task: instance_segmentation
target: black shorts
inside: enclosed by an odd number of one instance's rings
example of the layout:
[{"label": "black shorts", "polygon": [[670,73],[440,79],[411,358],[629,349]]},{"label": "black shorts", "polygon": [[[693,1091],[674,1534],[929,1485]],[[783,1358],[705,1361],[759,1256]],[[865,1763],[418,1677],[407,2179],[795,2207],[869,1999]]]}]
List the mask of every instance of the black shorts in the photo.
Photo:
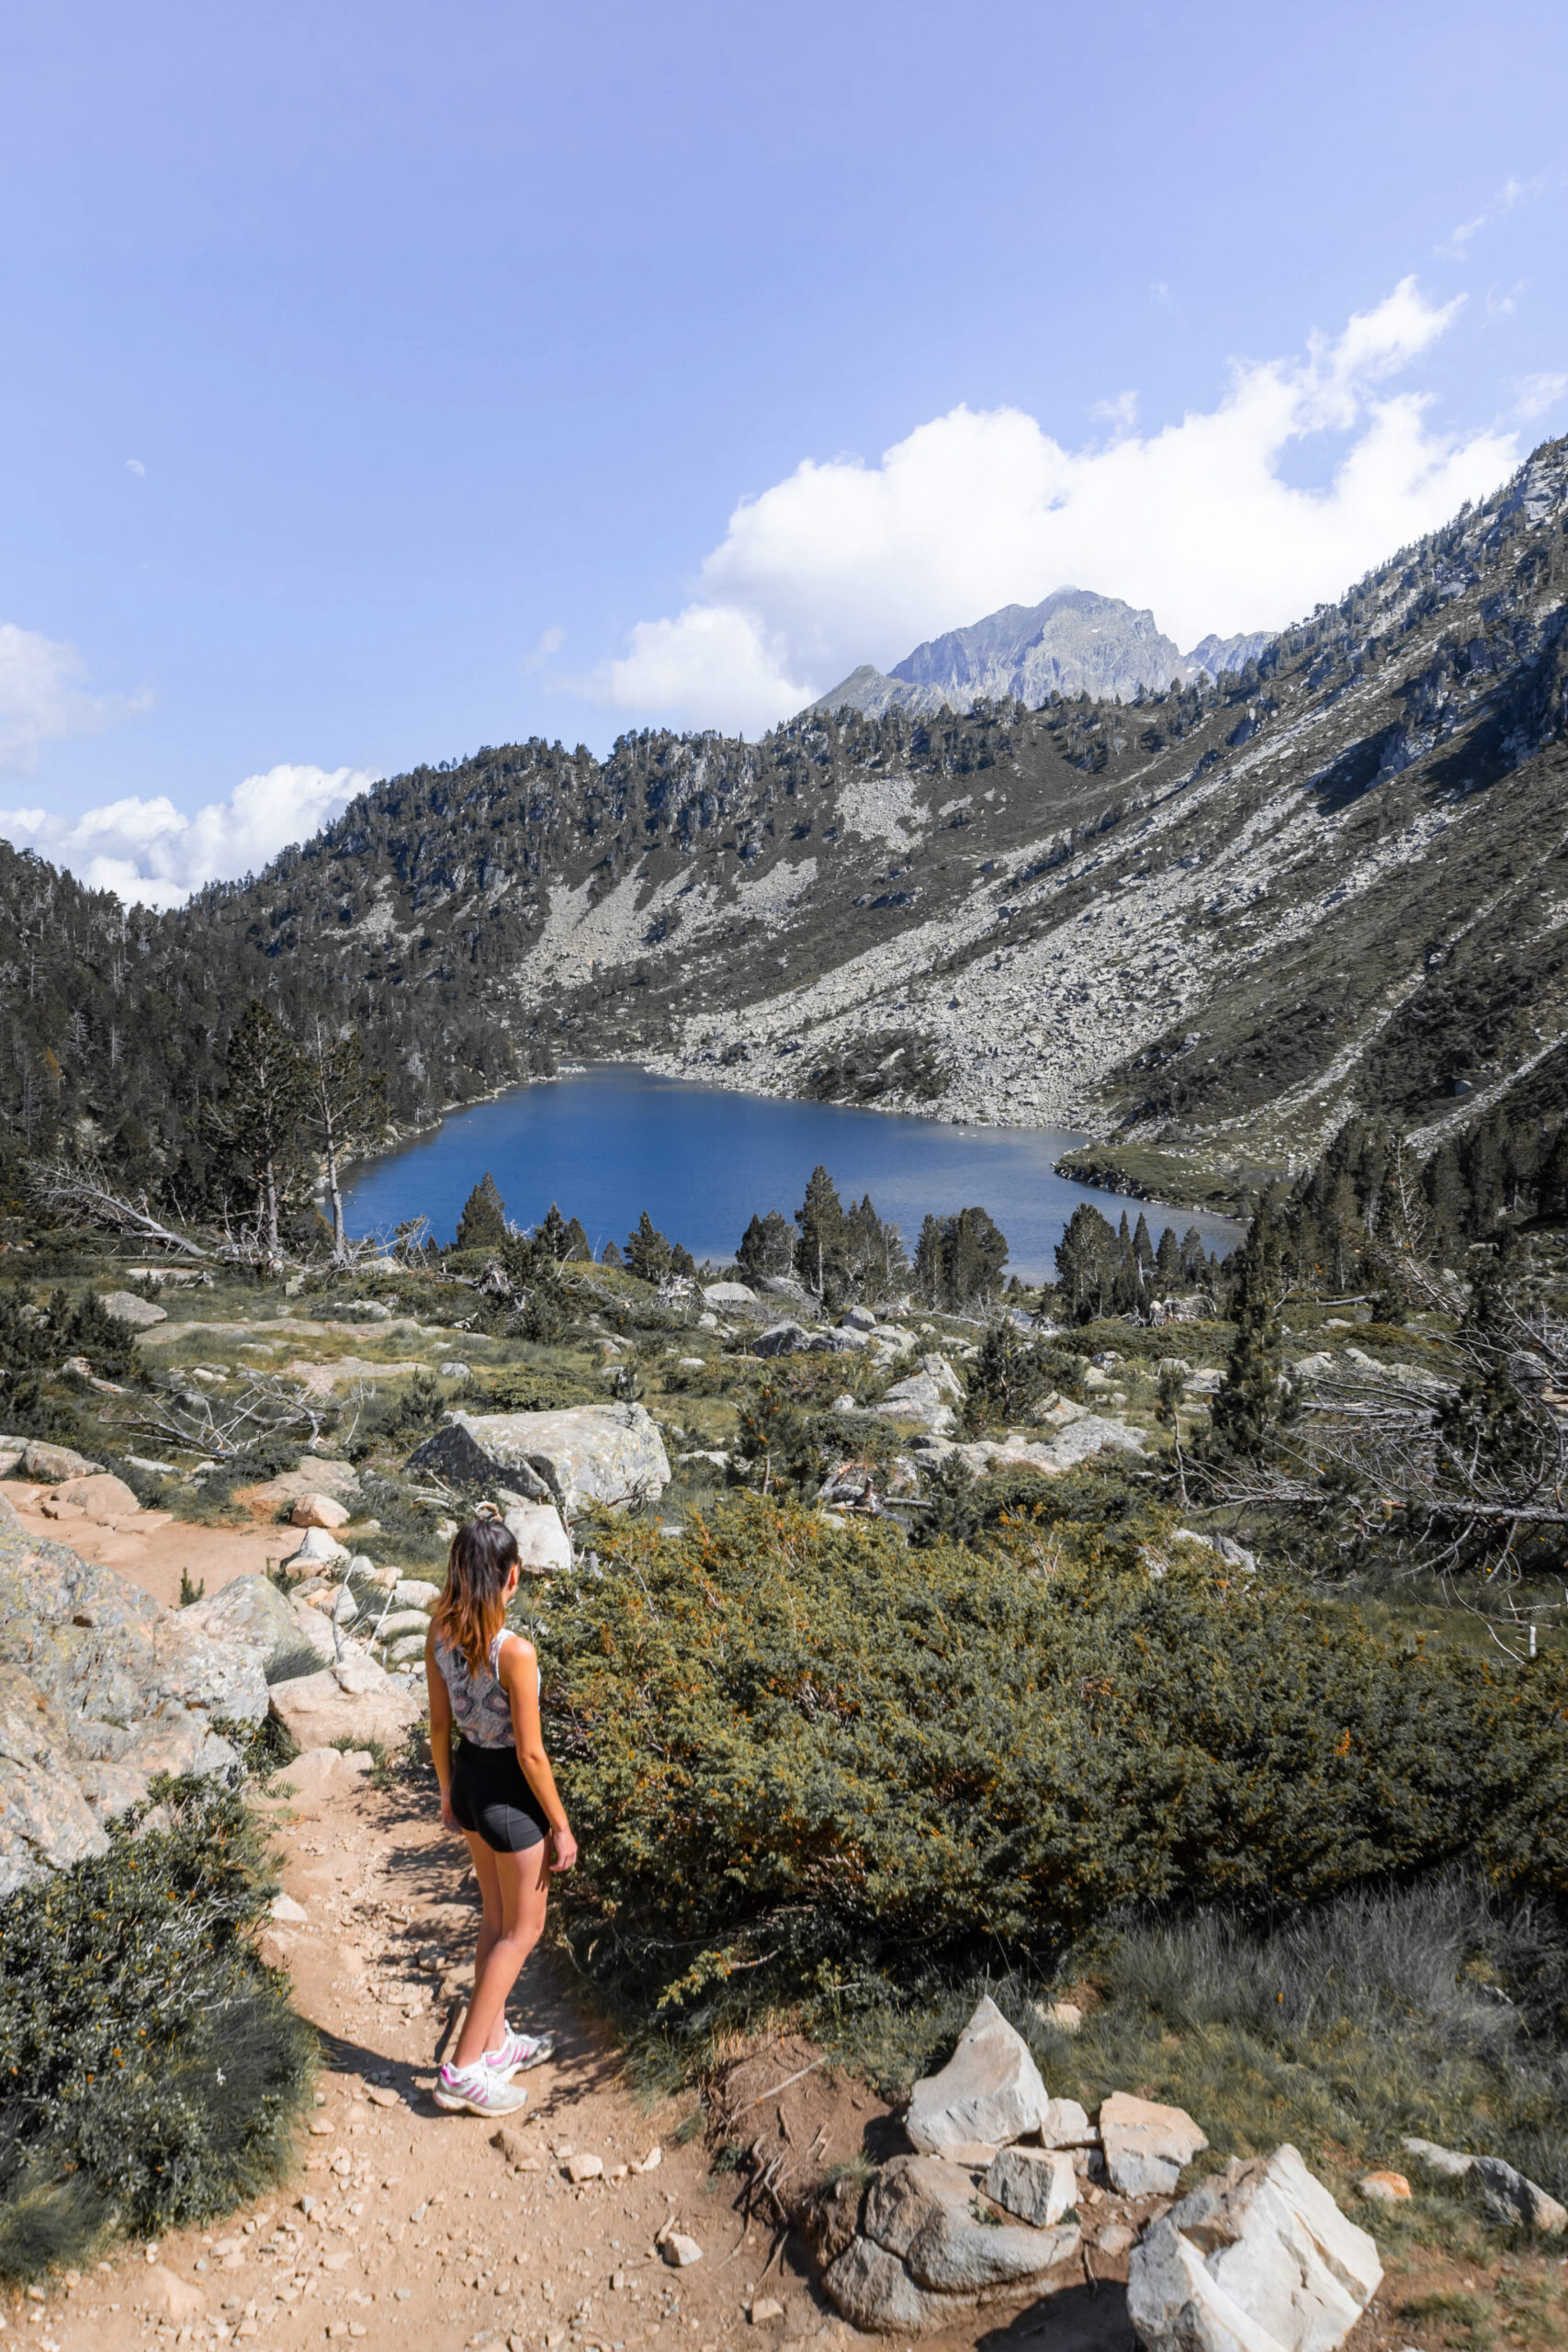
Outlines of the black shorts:
[{"label": "black shorts", "polygon": [[549,1835],[549,1824],[525,1775],[513,1746],[490,1749],[460,1737],[456,1747],[451,1788],[452,1810],[460,1826],[496,1851],[513,1853],[532,1849]]}]

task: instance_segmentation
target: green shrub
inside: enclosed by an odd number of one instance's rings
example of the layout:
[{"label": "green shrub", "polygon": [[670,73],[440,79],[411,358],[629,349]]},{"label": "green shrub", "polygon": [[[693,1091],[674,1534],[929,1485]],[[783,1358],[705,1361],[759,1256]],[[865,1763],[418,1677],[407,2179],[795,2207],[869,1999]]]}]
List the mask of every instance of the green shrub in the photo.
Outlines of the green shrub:
[{"label": "green shrub", "polygon": [[1030,1519],[981,1555],[941,1543],[916,1553],[882,1529],[832,1528],[811,1514],[742,1498],[674,1542],[619,1528],[600,1543],[604,1577],[554,1600],[546,1702],[584,1860],[564,1890],[568,1928],[585,1968],[637,2003],[679,2004],[742,1967],[757,1993],[820,1991],[872,1972],[1048,1956],[1121,1906],[1219,1899],[1251,1907],[1300,1903],[1475,1852],[1498,1880],[1568,1894],[1568,1668],[1547,1659],[1526,1670],[1382,1643],[1343,1607],[1332,1611],[1185,1546],[1163,1573],[1150,1573],[1133,1527]]},{"label": "green shrub", "polygon": [[25,2276],[83,2256],[111,2229],[140,2233],[218,2215],[284,2175],[293,2161],[293,2132],[313,2079],[314,2037],[248,1939],[275,1890],[255,1830],[239,1797],[190,1780],[155,1783],[152,1822],[137,1836],[134,1817],[112,1827],[110,1851],[0,1902],[0,2275]]}]

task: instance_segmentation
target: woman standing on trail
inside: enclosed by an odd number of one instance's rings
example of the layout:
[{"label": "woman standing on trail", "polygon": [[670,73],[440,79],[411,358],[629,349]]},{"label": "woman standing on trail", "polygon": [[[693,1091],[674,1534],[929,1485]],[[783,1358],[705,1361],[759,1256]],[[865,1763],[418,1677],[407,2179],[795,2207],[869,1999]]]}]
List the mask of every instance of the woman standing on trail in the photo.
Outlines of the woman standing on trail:
[{"label": "woman standing on trail", "polygon": [[514,2111],[527,2099],[513,2075],[550,2056],[552,2041],[512,2033],[505,2019],[505,1999],[544,1927],[550,1871],[570,1869],[578,1854],[544,1747],[539,1714],[540,1670],[533,1644],[505,1629],[505,1614],[519,1581],[518,1544],[500,1521],[481,1518],[461,1527],[452,1542],[446,1584],[434,1611],[426,1650],[432,1753],[440,1786],[442,1820],[466,1838],[484,1900],[472,1995],[455,2053],[440,2069],[434,2095],[442,2108],[491,2116]]}]

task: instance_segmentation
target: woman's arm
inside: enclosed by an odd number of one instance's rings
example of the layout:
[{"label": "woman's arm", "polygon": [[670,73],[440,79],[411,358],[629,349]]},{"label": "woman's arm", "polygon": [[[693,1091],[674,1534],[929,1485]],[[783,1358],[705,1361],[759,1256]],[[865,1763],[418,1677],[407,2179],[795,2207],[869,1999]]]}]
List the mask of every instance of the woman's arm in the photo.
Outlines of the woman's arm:
[{"label": "woman's arm", "polygon": [[499,1663],[500,1678],[509,1696],[517,1756],[532,1792],[539,1802],[551,1826],[554,1870],[570,1869],[578,1851],[554,1779],[552,1769],[544,1746],[538,1702],[538,1664],[534,1646],[521,1636],[513,1636],[502,1644]]},{"label": "woman's arm", "polygon": [[426,1639],[425,1657],[430,1714],[430,1748],[439,1784],[441,1818],[445,1826],[456,1832],[460,1827],[451,1808],[450,1792],[452,1764],[452,1710],[446,1682],[434,1658],[434,1628]]}]

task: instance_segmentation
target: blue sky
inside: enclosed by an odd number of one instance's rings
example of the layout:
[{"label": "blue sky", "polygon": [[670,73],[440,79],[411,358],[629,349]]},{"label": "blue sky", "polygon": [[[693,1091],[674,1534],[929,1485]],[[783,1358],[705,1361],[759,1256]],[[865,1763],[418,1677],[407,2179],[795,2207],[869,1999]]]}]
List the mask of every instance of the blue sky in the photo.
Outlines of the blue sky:
[{"label": "blue sky", "polygon": [[536,732],[604,748],[624,727],[662,721],[761,729],[853,665],[1068,580],[1149,605],[1174,637],[1281,623],[1483,488],[1568,417],[1563,15],[1545,6],[1107,7],[573,6],[124,6],[13,3],[0,93],[0,227],[7,357],[0,382],[0,831],[166,903],[208,872],[243,871],[318,820],[358,779]]}]

